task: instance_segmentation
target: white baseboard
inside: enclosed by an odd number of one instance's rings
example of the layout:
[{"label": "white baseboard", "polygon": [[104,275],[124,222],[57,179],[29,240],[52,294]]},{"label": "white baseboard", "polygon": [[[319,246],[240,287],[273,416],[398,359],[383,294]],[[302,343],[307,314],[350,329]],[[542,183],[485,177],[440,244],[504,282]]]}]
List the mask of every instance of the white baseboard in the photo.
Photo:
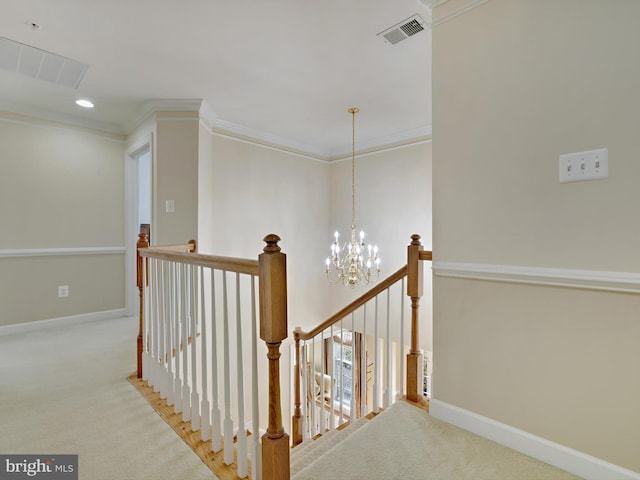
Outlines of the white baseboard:
[{"label": "white baseboard", "polygon": [[574,474],[588,480],[640,480],[640,473],[629,470],[526,432],[472,412],[432,398],[430,402],[430,413],[433,417],[454,425],[510,448]]},{"label": "white baseboard", "polygon": [[118,318],[126,316],[125,309],[120,309],[77,315],[22,323],[3,326],[0,326],[0,336],[11,335],[31,332],[32,331],[55,327],[73,325],[85,322]]}]

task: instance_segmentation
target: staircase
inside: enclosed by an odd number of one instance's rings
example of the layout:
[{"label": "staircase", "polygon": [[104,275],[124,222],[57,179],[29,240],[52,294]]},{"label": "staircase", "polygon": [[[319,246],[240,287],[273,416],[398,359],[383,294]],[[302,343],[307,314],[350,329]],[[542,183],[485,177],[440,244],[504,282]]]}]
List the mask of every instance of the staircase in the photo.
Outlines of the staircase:
[{"label": "staircase", "polygon": [[[306,477],[304,472],[377,415],[401,398],[420,404],[423,397],[423,358],[418,339],[419,301],[423,294],[423,264],[432,259],[431,252],[423,250],[419,235],[413,235],[407,250],[407,264],[312,330],[306,332],[299,328],[293,330],[295,353],[293,376],[292,436],[287,435],[282,415],[280,348],[291,332],[287,324],[286,256],[278,246],[279,236],[271,234],[264,238],[266,245],[257,260],[198,254],[196,243],[150,247],[143,232],[138,243],[138,285],[140,293],[140,323],[137,341],[138,361],[137,377],[156,393],[170,411],[181,415],[181,430],[188,430],[205,458],[222,465],[231,476],[213,470],[221,478],[284,479]],[[268,390],[268,402],[262,400]],[[408,296],[411,304],[404,306]]]},{"label": "staircase", "polygon": [[367,417],[361,417],[352,424],[345,424],[345,428],[332,430],[314,440],[305,442],[292,449],[290,457],[290,467],[291,479],[301,479],[305,478],[305,470],[315,462],[322,461],[323,457],[333,448],[338,445],[360,428],[370,421]]}]

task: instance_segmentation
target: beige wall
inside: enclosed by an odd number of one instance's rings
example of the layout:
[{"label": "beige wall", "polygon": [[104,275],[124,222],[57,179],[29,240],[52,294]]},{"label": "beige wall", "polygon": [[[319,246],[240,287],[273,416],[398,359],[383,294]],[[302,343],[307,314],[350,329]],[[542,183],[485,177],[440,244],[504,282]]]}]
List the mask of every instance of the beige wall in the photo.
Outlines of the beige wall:
[{"label": "beige wall", "polygon": [[[0,136],[2,173],[0,177],[0,251],[63,249],[124,247],[124,140],[118,136],[7,113],[0,113]],[[124,307],[124,252],[101,255],[26,256],[16,257],[0,256],[0,326],[38,320],[118,309]],[[57,298],[58,285],[70,285],[69,298]]]},{"label": "beige wall", "polygon": [[[155,151],[153,157],[154,197],[152,234],[155,238],[154,244],[166,244],[183,243],[198,236],[198,189],[199,117],[198,112],[158,112],[156,116],[157,120],[155,142]],[[175,200],[175,212],[167,214],[165,206],[166,200]]]},{"label": "beige wall", "polygon": [[[636,139],[640,102],[636,90],[640,80],[639,32],[635,21],[640,15],[640,3],[632,1],[577,1],[494,0],[433,29],[434,164],[434,261],[441,262],[559,268],[583,271],[639,272],[640,224],[635,220],[640,191],[636,184],[640,174],[640,146]],[[639,299],[636,295],[436,277],[434,283],[434,398],[639,472],[640,419],[634,399],[640,396]],[[566,184],[558,182],[558,155],[603,147],[609,148],[610,174],[607,180]]]},{"label": "beige wall", "polygon": [[209,184],[211,205],[204,206],[210,213],[209,231],[201,238],[210,238],[208,245],[202,245],[202,251],[235,257],[256,258],[266,245],[262,240],[268,233],[277,233],[281,238],[280,246],[287,255],[288,271],[289,323],[292,329],[296,326],[308,327],[317,324],[327,313],[327,287],[322,275],[323,259],[320,252],[326,243],[319,233],[328,230],[328,195],[329,173],[327,164],[274,149],[216,135],[212,140],[213,156]]}]

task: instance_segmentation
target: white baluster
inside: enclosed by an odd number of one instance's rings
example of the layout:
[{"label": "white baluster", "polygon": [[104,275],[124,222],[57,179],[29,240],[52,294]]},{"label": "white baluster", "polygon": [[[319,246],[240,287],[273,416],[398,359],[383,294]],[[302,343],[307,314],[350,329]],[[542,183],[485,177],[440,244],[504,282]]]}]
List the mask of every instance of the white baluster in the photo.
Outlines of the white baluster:
[{"label": "white baluster", "polygon": [[236,272],[236,343],[237,381],[237,388],[238,398],[237,402],[238,410],[237,456],[237,475],[241,478],[245,478],[248,473],[247,444],[247,436],[244,411],[245,404],[244,391],[244,375],[243,356],[241,311],[240,292],[240,275]]},{"label": "white baluster", "polygon": [[224,379],[225,401],[224,436],[224,464],[229,465],[234,461],[233,440],[233,421],[231,417],[230,374],[229,326],[226,274],[223,270],[223,328],[224,360]]},{"label": "white baluster", "polygon": [[151,259],[149,267],[149,282],[151,310],[152,317],[151,338],[151,357],[152,361],[150,371],[150,378],[149,382],[153,387],[154,392],[159,392],[159,386],[158,378],[159,362],[159,315],[157,301],[157,296],[156,265],[156,259]]},{"label": "white baluster", "polygon": [[391,359],[390,323],[390,288],[387,288],[386,319],[386,353],[385,357],[386,365],[386,394],[384,403],[384,407],[387,408],[392,404],[392,396]]},{"label": "white baluster", "polygon": [[261,479],[262,469],[261,464],[262,457],[259,430],[259,393],[258,370],[258,335],[257,328],[258,322],[256,310],[255,279],[256,281],[256,276],[251,276],[251,322],[252,344],[252,456],[252,469],[251,478],[255,480]]},{"label": "white baluster", "polygon": [[310,371],[311,378],[310,382],[312,390],[311,397],[311,402],[310,406],[311,410],[311,432],[310,436],[313,437],[318,433],[317,423],[316,406],[316,402],[315,371],[316,367],[315,360],[315,348],[316,340],[315,336],[312,340],[312,354],[311,373]]},{"label": "white baluster", "polygon": [[168,338],[169,334],[168,327],[168,312],[166,306],[165,288],[164,267],[164,260],[157,260],[157,272],[158,290],[159,294],[158,303],[161,316],[162,337],[160,363],[161,367],[159,375],[161,386],[161,398],[166,399],[168,404],[168,396],[170,391],[167,373],[168,359],[169,361],[168,350]]},{"label": "white baluster", "polygon": [[185,264],[181,264],[179,280],[180,278],[181,320],[181,324],[182,340],[181,344],[182,348],[182,397],[183,401],[182,420],[186,422],[191,420],[190,390],[189,381],[189,357],[188,353],[189,343],[188,327],[189,323],[189,307],[187,287],[187,268]]},{"label": "white baluster", "polygon": [[205,286],[204,267],[199,267],[200,277],[200,308],[201,330],[201,361],[202,383],[202,399],[201,410],[202,414],[201,423],[201,440],[206,441],[211,438],[211,407],[209,402],[208,383],[208,357],[207,318],[205,300]]},{"label": "white baluster", "polygon": [[198,291],[197,286],[196,268],[193,264],[188,266],[190,274],[189,279],[189,297],[191,316],[190,322],[191,328],[191,342],[190,346],[191,354],[191,427],[192,431],[196,431],[200,429],[201,418],[200,405],[200,397],[198,389],[198,375],[199,365],[197,361],[198,331],[197,327],[198,321],[198,308],[197,295]]},{"label": "white baluster", "polygon": [[147,286],[148,279],[146,265],[147,259],[143,257],[142,266],[142,278],[143,300],[143,312],[142,351],[142,379],[148,382],[149,376],[149,358],[148,354],[149,346],[148,338],[150,326],[150,314],[149,310],[150,304],[148,296],[150,295]]},{"label": "white baluster", "polygon": [[330,343],[329,341],[330,352],[326,352],[327,355],[326,360],[329,371],[330,380],[329,407],[328,415],[329,425],[329,430],[333,430],[335,426],[335,411],[333,407],[335,396],[334,388],[335,372],[333,356],[334,356],[334,341],[333,324],[330,327]]},{"label": "white baluster", "polygon": [[355,353],[355,338],[356,334],[355,329],[355,312],[352,312],[351,317],[351,329],[352,335],[351,340],[352,352],[351,389],[350,414],[350,421],[353,422],[356,418],[357,411],[356,407],[355,398],[356,398],[355,391],[355,380],[354,376],[355,368],[355,360],[356,362]]},{"label": "white baluster", "polygon": [[[322,332],[319,336],[320,336],[321,358],[321,362],[319,380],[320,390],[319,388],[320,408],[320,428],[319,434],[324,436],[326,428],[326,423],[324,403],[324,364],[327,354],[325,346],[324,336]],[[315,371],[315,365],[314,368]]]},{"label": "white baluster", "polygon": [[163,307],[165,312],[166,334],[166,362],[165,381],[167,392],[167,405],[172,406],[175,402],[175,393],[173,387],[173,357],[172,353],[173,341],[172,305],[171,301],[170,278],[170,271],[166,261],[162,261],[163,294]]},{"label": "white baluster", "polygon": [[211,415],[212,421],[212,436],[211,447],[213,452],[219,452],[222,448],[222,427],[221,412],[219,406],[218,355],[217,329],[218,325],[217,318],[215,279],[215,270],[211,268],[211,316],[212,320],[211,324],[212,366],[211,364],[212,386],[212,411]]},{"label": "white baluster", "polygon": [[166,395],[163,397],[163,379],[164,379],[162,370],[163,366],[162,358],[163,342],[163,314],[160,303],[161,295],[160,297],[159,264],[159,260],[154,259],[152,263],[153,281],[153,299],[156,322],[155,327],[156,331],[155,335],[156,349],[156,366],[154,376],[155,388],[153,389],[160,393],[161,398],[165,398]]},{"label": "white baluster", "polygon": [[366,342],[367,306],[366,302],[363,307],[363,337],[361,357],[361,372],[360,370],[361,378],[361,383],[362,387],[361,392],[361,416],[366,416],[368,412],[366,401],[368,387],[367,382],[367,367]]},{"label": "white baluster", "polygon": [[338,408],[339,408],[339,420],[338,424],[342,425],[344,421],[343,415],[344,403],[344,340],[343,317],[340,320],[340,344],[341,354],[340,359],[339,378],[340,400]]},{"label": "white baluster", "polygon": [[181,413],[183,409],[182,383],[181,372],[181,357],[180,353],[181,337],[181,324],[180,317],[181,305],[179,294],[179,279],[178,264],[172,261],[171,266],[172,273],[171,276],[171,295],[173,300],[172,307],[174,338],[174,344],[172,353],[174,358],[174,370],[173,383],[175,399],[174,412],[177,414]]},{"label": "white baluster", "polygon": [[302,388],[301,397],[302,419],[303,425],[302,429],[303,435],[302,441],[307,440],[310,436],[310,429],[311,421],[310,423],[309,395],[313,396],[313,393],[308,391],[309,380],[307,367],[308,357],[308,351],[306,339],[301,346],[301,365],[300,365]]},{"label": "white baluster", "polygon": [[379,366],[379,348],[378,325],[378,295],[375,298],[374,327],[374,368],[373,391],[373,412],[377,414],[379,411],[380,399]]},{"label": "white baluster", "polygon": [[167,400],[167,405],[175,405],[174,372],[175,372],[174,365],[173,350],[175,333],[173,321],[174,317],[172,293],[172,279],[171,262],[167,261],[162,261],[164,298],[164,304],[167,334],[166,342],[167,362],[166,376]]}]

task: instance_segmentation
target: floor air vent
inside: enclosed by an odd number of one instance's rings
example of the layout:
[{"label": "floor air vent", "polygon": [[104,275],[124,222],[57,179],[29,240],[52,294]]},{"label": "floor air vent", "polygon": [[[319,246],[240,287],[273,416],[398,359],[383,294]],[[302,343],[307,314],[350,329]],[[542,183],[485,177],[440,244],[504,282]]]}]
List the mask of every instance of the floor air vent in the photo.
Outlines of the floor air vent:
[{"label": "floor air vent", "polygon": [[0,37],[0,68],[69,87],[77,88],[86,73],[88,66],[74,60],[24,44],[6,38]]},{"label": "floor air vent", "polygon": [[424,30],[424,20],[417,14],[401,22],[378,34],[381,37],[390,44],[394,45]]}]

